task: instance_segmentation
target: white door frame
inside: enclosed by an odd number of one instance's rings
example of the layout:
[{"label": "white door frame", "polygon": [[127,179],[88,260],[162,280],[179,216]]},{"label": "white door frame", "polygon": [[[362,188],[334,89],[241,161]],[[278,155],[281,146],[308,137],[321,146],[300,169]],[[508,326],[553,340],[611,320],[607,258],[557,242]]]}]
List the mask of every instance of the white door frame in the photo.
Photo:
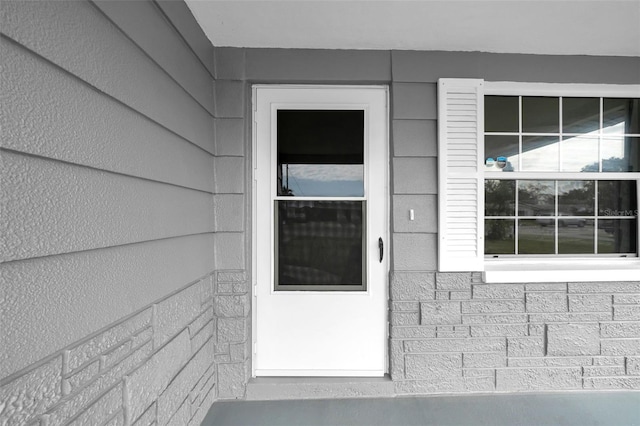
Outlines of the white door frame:
[{"label": "white door frame", "polygon": [[[384,362],[381,370],[369,373],[365,372],[357,375],[363,375],[380,376],[388,372],[388,320],[387,316],[389,258],[390,239],[389,188],[389,113],[388,86],[347,86],[325,85],[253,85],[252,90],[252,196],[252,376],[256,376],[256,362],[259,345],[257,341],[258,329],[257,312],[260,308],[258,304],[258,253],[258,195],[257,190],[258,166],[258,152],[257,141],[258,137],[256,121],[257,107],[256,96],[258,88],[289,89],[368,89],[384,90],[385,97],[384,140],[386,145],[384,149],[384,159],[379,163],[374,165],[377,174],[382,173],[384,182],[383,195],[384,206],[379,213],[383,216],[384,226],[383,237],[385,245],[382,265],[384,276],[384,285],[382,290],[384,303],[380,308],[380,320],[384,322],[383,343],[380,348]],[[330,375],[354,375],[333,370]],[[286,374],[281,375],[315,375],[307,371],[302,373]],[[321,297],[328,294],[327,292],[312,292]],[[365,162],[369,163],[369,159],[365,157]],[[365,293],[369,293],[368,287]]]}]

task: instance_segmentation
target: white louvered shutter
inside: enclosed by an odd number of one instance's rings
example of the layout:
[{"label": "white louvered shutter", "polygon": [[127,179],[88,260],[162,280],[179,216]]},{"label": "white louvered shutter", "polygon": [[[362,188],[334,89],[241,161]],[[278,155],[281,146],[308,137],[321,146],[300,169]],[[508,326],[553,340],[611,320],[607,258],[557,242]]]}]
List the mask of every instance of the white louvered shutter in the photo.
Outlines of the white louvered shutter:
[{"label": "white louvered shutter", "polygon": [[440,79],[438,83],[439,181],[439,271],[482,271],[484,254],[484,187],[482,166],[484,154],[483,136],[484,132],[484,101],[483,80],[471,79]]}]

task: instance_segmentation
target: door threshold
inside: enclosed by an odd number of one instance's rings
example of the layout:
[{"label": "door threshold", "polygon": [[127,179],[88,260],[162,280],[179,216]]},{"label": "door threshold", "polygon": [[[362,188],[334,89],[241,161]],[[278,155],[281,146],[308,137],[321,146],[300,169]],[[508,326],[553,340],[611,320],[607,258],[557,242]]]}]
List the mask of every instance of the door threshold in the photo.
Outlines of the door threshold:
[{"label": "door threshold", "polygon": [[246,390],[246,400],[288,400],[311,399],[354,398],[395,397],[394,384],[388,374],[383,377],[259,377],[250,379]]}]

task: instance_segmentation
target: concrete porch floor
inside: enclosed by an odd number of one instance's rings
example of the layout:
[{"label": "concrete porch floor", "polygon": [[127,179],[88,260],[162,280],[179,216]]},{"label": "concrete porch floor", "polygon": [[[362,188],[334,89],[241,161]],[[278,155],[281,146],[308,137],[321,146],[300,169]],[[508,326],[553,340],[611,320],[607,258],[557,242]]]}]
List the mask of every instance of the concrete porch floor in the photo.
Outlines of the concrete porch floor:
[{"label": "concrete porch floor", "polygon": [[240,425],[244,426],[345,425],[419,425],[455,426],[468,425],[507,426],[539,426],[543,425],[564,426],[640,426],[640,392],[613,391],[609,392],[592,392],[448,396],[380,398],[268,401],[222,401],[214,403],[203,422],[203,426],[227,426]]}]

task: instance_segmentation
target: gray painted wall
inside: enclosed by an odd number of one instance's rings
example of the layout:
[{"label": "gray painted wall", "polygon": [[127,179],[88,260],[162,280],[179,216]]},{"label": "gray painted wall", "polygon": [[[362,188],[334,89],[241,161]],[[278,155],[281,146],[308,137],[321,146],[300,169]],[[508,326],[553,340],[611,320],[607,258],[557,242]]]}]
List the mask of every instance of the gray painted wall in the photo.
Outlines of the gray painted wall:
[{"label": "gray painted wall", "polygon": [[149,421],[199,424],[215,396],[213,295],[215,260],[214,192],[221,184],[214,180],[215,114],[213,49],[183,2],[146,2],[71,1],[2,2],[0,55],[2,59],[2,206],[0,268],[2,275],[2,338],[0,356],[0,423],[21,424],[32,422],[98,424],[109,420],[117,424]]},{"label": "gray painted wall", "polygon": [[[640,59],[435,52],[346,51],[212,48],[183,2],[151,1],[137,2],[3,2],[0,51],[3,59],[2,102],[2,235],[6,242],[0,250],[3,287],[0,383],[1,419],[19,423],[38,419],[52,423],[97,421],[197,423],[214,398],[244,398],[251,365],[250,241],[250,83],[390,84],[391,90],[392,253],[390,370],[397,394],[508,390],[640,387],[640,325],[638,321],[640,283],[490,286],[471,274],[438,274],[436,270],[437,109],[436,82],[439,77],[476,77],[492,80],[590,83],[640,83]],[[575,343],[583,332],[590,335],[587,347]],[[415,221],[406,220],[407,208],[415,209]]]}]

